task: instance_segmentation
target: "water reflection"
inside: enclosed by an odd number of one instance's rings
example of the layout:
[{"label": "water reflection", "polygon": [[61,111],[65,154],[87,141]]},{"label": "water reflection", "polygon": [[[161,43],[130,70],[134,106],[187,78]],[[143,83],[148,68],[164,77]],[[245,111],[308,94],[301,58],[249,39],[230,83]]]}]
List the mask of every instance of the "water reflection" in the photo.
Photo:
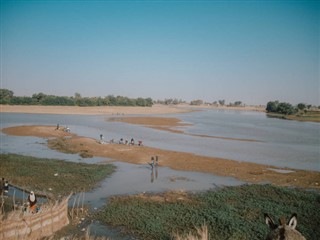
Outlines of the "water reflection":
[{"label": "water reflection", "polygon": [[156,178],[157,180],[158,176],[158,165],[155,165],[155,166],[151,168],[151,183],[153,183]]},{"label": "water reflection", "polygon": [[151,171],[151,183],[155,182],[154,181],[154,168],[152,168]]},{"label": "water reflection", "polygon": [[159,157],[157,156],[153,157],[152,155],[151,160],[151,162],[147,164],[149,164],[151,168],[151,182],[154,182],[154,176],[155,174],[157,179],[158,177],[158,165]]},{"label": "water reflection", "polygon": [[113,162],[117,169],[110,178],[107,178],[99,184],[99,187],[89,192],[86,192],[84,202],[92,209],[99,208],[105,204],[108,198],[108,197],[118,195],[126,195],[150,192],[154,193],[174,190],[193,191],[203,191],[223,186],[234,186],[243,184],[245,183],[230,177],[221,177],[210,174],[196,172],[182,171],[177,171],[166,167],[156,166],[152,168],[149,164],[141,165],[132,164],[121,162]]}]

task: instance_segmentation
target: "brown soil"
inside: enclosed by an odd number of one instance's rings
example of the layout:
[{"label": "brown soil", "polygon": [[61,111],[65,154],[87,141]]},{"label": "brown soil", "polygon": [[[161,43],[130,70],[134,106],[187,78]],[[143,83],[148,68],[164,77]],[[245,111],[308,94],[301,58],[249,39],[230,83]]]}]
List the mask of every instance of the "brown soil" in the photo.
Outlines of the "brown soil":
[{"label": "brown soil", "polygon": [[[159,156],[159,166],[166,166],[178,170],[193,171],[209,173],[221,176],[228,176],[237,178],[237,179],[253,183],[269,182],[276,185],[285,186],[293,186],[314,189],[320,189],[320,172],[297,170],[285,168],[287,170],[293,170],[289,173],[280,173],[268,168],[275,168],[271,166],[265,165],[224,159],[220,158],[200,156],[196,154],[157,149],[145,146],[131,146],[120,144],[100,144],[95,140],[90,138],[82,137],[59,131],[54,130],[56,126],[24,126],[22,127],[14,127],[2,129],[3,133],[23,136],[29,135],[47,138],[56,137],[52,139],[48,140],[49,147],[57,146],[55,142],[59,141],[63,143],[61,148],[66,148],[71,152],[76,152],[78,153],[85,152],[94,156],[111,158],[117,161],[122,161],[137,164],[147,164],[152,156]],[[278,167],[275,169],[284,169]],[[63,137],[70,136],[67,138]]]},{"label": "brown soil", "polygon": [[75,135],[69,132],[65,132],[63,127],[59,127],[59,129],[55,129],[58,127],[54,126],[36,126],[38,127],[30,126],[17,126],[15,127],[11,127],[3,129],[2,128],[2,132],[8,135],[21,136],[32,136],[44,138],[60,137],[73,136]]}]

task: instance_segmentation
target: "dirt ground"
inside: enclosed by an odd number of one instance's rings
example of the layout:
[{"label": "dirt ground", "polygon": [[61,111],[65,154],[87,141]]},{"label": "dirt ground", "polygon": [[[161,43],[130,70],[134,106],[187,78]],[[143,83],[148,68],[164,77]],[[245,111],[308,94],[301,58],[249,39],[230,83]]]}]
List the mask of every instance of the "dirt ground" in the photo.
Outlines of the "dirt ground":
[{"label": "dirt ground", "polygon": [[[150,160],[152,156],[159,156],[159,166],[165,166],[177,170],[192,171],[209,173],[221,176],[227,176],[234,177],[240,180],[252,183],[258,183],[267,182],[281,186],[292,186],[311,189],[320,189],[320,172],[289,169],[285,168],[280,168],[266,165],[244,162],[212,157],[200,156],[195,154],[158,149],[145,146],[117,144],[100,144],[97,140],[79,136],[59,130],[55,130],[57,126],[21,126],[2,129],[5,134],[20,136],[33,136],[45,138],[50,138],[48,141],[48,146],[57,150],[67,149],[71,152],[81,153],[85,152],[94,156],[110,158],[116,161],[122,161],[137,164],[147,164]],[[276,170],[292,170],[287,173],[281,173]],[[60,144],[56,144],[58,140]]]}]

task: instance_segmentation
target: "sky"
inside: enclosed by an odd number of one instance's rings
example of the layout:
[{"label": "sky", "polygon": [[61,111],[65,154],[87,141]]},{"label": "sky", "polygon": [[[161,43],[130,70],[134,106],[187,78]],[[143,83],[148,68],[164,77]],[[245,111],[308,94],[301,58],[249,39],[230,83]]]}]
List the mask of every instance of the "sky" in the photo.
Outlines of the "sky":
[{"label": "sky", "polygon": [[15,96],[31,96],[35,93],[42,93],[60,96],[74,96],[75,92],[88,97],[113,95],[134,98],[140,97],[156,99],[175,98],[188,101],[199,99],[209,102],[225,99],[226,103],[240,101],[248,105],[264,105],[269,101],[279,100],[293,104],[302,103],[320,105],[320,36],[320,1],[314,1],[106,1],[60,0],[17,1],[1,0],[1,87],[12,90]]}]

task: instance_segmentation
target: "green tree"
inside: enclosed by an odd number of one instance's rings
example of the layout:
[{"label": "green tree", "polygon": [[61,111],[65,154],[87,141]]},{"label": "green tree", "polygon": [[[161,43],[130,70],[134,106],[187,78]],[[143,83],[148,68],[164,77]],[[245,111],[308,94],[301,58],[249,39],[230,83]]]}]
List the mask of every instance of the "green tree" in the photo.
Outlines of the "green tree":
[{"label": "green tree", "polygon": [[277,108],[279,104],[279,101],[269,101],[267,104],[266,111],[269,112],[277,112]]},{"label": "green tree", "polygon": [[218,100],[219,104],[223,106],[225,105],[225,100]]},{"label": "green tree", "polygon": [[151,107],[153,105],[153,101],[152,98],[147,98],[145,99],[146,103],[146,106]]},{"label": "green tree", "polygon": [[302,111],[303,110],[307,107],[306,104],[302,103],[299,103],[297,106],[298,109]]},{"label": "green tree", "polygon": [[296,113],[295,109],[291,104],[284,102],[282,102],[278,104],[276,112],[287,115],[290,115]]},{"label": "green tree", "polygon": [[243,103],[241,101],[237,101],[233,104],[236,106],[239,106]]},{"label": "green tree", "polygon": [[116,98],[112,95],[109,95],[108,98],[110,107],[111,106],[116,106],[117,104]]},{"label": "green tree", "polygon": [[23,97],[13,96],[11,100],[10,104],[19,105],[34,105],[35,103],[33,98],[24,96]]},{"label": "green tree", "polygon": [[190,102],[190,105],[199,105],[203,104],[203,101],[199,99],[198,100],[194,100]]},{"label": "green tree", "polygon": [[42,93],[34,94],[32,95],[32,99],[33,98],[35,102],[40,103],[41,103],[41,102],[45,97],[46,99],[47,94],[46,96],[45,94],[41,92]]},{"label": "green tree", "polygon": [[14,95],[13,91],[6,89],[0,89],[0,104],[10,104],[12,99]]},{"label": "green tree", "polygon": [[137,106],[146,106],[146,102],[145,99],[141,98],[137,98],[136,103]]}]

